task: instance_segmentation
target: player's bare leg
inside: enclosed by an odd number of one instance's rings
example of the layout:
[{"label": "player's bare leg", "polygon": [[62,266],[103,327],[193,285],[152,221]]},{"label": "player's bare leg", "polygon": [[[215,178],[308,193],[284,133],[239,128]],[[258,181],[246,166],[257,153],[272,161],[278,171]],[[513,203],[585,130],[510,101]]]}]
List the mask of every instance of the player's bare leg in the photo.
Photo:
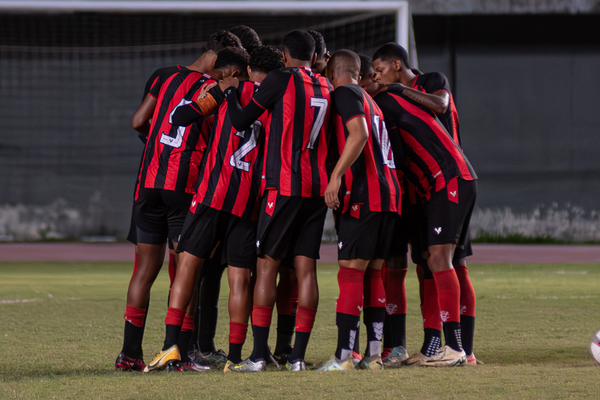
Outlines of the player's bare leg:
[{"label": "player's bare leg", "polygon": [[230,290],[228,305],[230,320],[229,349],[228,360],[235,364],[242,361],[241,354],[242,348],[245,341],[248,328],[248,321],[252,308],[251,275],[251,270],[246,268],[239,268],[228,265],[228,278]]}]

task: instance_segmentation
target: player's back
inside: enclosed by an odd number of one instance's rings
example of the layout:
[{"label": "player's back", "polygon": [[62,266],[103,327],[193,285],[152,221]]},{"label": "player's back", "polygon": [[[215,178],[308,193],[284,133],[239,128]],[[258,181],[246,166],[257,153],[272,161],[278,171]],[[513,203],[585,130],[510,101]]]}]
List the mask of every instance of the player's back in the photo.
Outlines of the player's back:
[{"label": "player's back", "polygon": [[157,104],[153,113],[149,136],[140,173],[140,180],[142,187],[189,192],[193,192],[197,178],[198,170],[208,138],[209,131],[200,128],[202,124],[198,123],[185,127],[171,125],[171,114],[180,105],[188,104],[191,98],[197,98],[204,84],[210,83],[212,77],[194,71],[183,70],[169,76],[160,85],[155,85],[149,94],[157,97]]},{"label": "player's back", "polygon": [[267,128],[265,164],[266,188],[276,188],[283,196],[296,196],[309,197],[322,196],[328,183],[325,168],[328,138],[328,128],[331,91],[331,87],[326,78],[305,67],[289,67],[269,73],[261,85],[274,89],[255,95],[255,103],[271,111],[271,119]]},{"label": "player's back", "polygon": [[[237,216],[249,218],[253,212],[261,180],[264,133],[264,128],[267,124],[270,112],[266,111],[251,127],[239,133],[234,127],[231,121],[227,102],[223,102],[219,107],[210,137],[208,148],[201,165],[195,200],[209,207],[232,213]],[[250,81],[241,81],[236,93],[239,98],[240,104],[244,107],[250,102],[256,90],[261,85]]]}]

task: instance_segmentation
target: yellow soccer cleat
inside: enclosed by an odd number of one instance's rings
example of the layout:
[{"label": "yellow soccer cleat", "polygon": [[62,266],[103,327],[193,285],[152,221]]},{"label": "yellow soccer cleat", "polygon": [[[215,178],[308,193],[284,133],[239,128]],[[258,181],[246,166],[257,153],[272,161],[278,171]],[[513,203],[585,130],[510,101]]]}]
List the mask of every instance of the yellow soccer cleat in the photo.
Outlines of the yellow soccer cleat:
[{"label": "yellow soccer cleat", "polygon": [[181,359],[180,353],[177,345],[173,345],[173,346],[167,349],[160,352],[154,359],[150,364],[148,364],[144,370],[146,373],[151,371],[156,370],[164,369],[169,361],[180,361]]}]

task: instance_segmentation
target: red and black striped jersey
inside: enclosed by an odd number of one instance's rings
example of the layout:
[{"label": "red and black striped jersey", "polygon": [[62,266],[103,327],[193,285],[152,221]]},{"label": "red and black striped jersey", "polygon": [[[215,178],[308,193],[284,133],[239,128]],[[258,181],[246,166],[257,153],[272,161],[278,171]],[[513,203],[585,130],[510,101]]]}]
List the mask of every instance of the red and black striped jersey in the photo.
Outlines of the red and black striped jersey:
[{"label": "red and black striped jersey", "polygon": [[436,72],[428,73],[422,73],[418,70],[413,69],[412,71],[417,75],[412,88],[419,91],[431,94],[440,91],[446,91],[449,96],[449,103],[446,112],[442,114],[437,114],[437,117],[451,135],[455,142],[462,147],[462,144],[460,134],[458,113],[454,102],[448,79],[444,74]]},{"label": "red and black striped jersey", "polygon": [[[264,135],[264,128],[268,123],[269,113],[265,112],[252,126],[244,131],[238,132],[234,127],[231,121],[227,102],[223,102],[218,110],[209,141],[207,151],[202,162],[196,190],[191,209],[194,213],[198,203],[245,218],[251,218],[257,201],[261,178]],[[242,106],[247,106],[260,84],[246,81],[240,83],[237,91],[237,95]]]},{"label": "red and black striped jersey", "polygon": [[260,115],[261,111],[269,110],[271,114],[270,123],[266,127],[264,172],[267,189],[273,188],[278,190],[282,196],[316,197],[323,196],[328,183],[326,163],[329,129],[331,86],[325,77],[314,73],[308,67],[290,67],[270,72],[264,80],[249,106],[241,110],[234,100],[236,96],[227,96],[228,103],[233,102],[232,119],[238,129],[245,128]]},{"label": "red and black striped jersey", "polygon": [[341,191],[342,213],[347,212],[352,204],[364,204],[369,210],[377,212],[401,212],[401,191],[395,171],[395,162],[388,133],[382,112],[372,98],[357,84],[348,84],[336,88],[332,94],[332,101],[335,135],[330,142],[336,146],[335,152],[338,158],[342,153],[349,133],[346,124],[353,119],[359,117],[365,117],[367,124],[369,137],[359,157],[346,172],[342,180]]},{"label": "red and black striped jersey", "polygon": [[204,84],[208,84],[214,82],[210,76],[196,72],[187,70],[176,73],[167,77],[165,81],[151,89],[149,94],[157,96],[157,103],[152,119],[150,130],[139,175],[139,187],[169,190],[190,193],[194,191],[200,164],[206,147],[211,126],[209,122],[199,121],[187,127],[175,126],[171,124],[171,115],[178,106],[190,103],[198,96]]},{"label": "red and black striped jersey", "polygon": [[[428,200],[432,192],[436,192],[444,188],[452,178],[457,177],[467,180],[477,179],[474,169],[458,144],[453,140],[435,114],[424,106],[401,94],[403,89],[397,85],[389,85],[388,90],[377,95],[375,100],[382,110],[386,120],[390,136],[400,136],[402,140],[402,146],[407,165],[406,176],[415,186],[421,196]],[[392,139],[392,146],[394,150],[398,147],[398,142]]]},{"label": "red and black striped jersey", "polygon": [[[160,68],[153,72],[147,81],[144,88],[144,92],[142,100],[149,94],[153,95],[153,97],[157,98],[157,94],[160,89],[161,84],[165,82],[167,78],[179,72],[184,71],[189,71],[189,69],[179,65],[171,66]],[[154,94],[150,94],[152,90]]]}]

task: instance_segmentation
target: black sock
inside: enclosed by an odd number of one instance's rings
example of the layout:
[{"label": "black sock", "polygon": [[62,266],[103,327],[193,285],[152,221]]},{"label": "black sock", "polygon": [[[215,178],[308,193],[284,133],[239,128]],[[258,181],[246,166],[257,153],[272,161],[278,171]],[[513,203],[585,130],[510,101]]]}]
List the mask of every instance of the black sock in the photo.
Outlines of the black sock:
[{"label": "black sock", "polygon": [[231,361],[236,364],[241,362],[242,361],[241,354],[243,346],[243,344],[231,343],[229,343],[229,353],[227,359]]},{"label": "black sock", "polygon": [[457,351],[462,351],[461,331],[461,327],[459,322],[450,321],[443,323],[443,328],[445,340],[445,344],[453,349]]},{"label": "black sock", "polygon": [[364,315],[363,317],[367,332],[367,343],[365,355],[367,357],[377,354],[381,354],[381,347],[383,336],[383,329],[386,313],[386,309],[383,307],[370,307],[364,309]]},{"label": "black sock", "polygon": [[163,349],[163,351],[177,344],[179,340],[179,334],[181,330],[181,326],[173,325],[166,325],[166,332],[164,344],[162,351]]},{"label": "black sock", "polygon": [[[198,346],[202,353],[215,352],[214,340],[218,317],[218,304],[220,292],[222,274],[226,265],[220,265],[221,256],[215,256],[204,265],[202,269],[205,273],[201,278],[199,296],[199,311],[195,320],[198,321],[197,327]],[[214,254],[220,254],[219,250]]]},{"label": "black sock", "polygon": [[356,316],[338,312],[336,315],[336,324],[338,328],[338,339],[337,348],[335,354],[335,358],[342,359],[352,355],[356,340],[356,335],[360,322],[360,316]]},{"label": "black sock", "polygon": [[296,332],[295,342],[289,359],[292,363],[298,360],[305,360],[305,354],[308,344],[311,332]]},{"label": "black sock", "polygon": [[429,357],[433,355],[441,346],[441,331],[433,328],[424,328],[424,342],[420,352],[424,355]]},{"label": "black sock", "polygon": [[256,361],[261,359],[266,361],[268,354],[268,339],[269,335],[270,327],[261,327],[253,325],[252,326],[254,338],[254,346],[253,351],[250,357],[251,361]]},{"label": "black sock", "polygon": [[387,313],[385,317],[384,330],[384,335],[383,348],[393,348],[401,346],[406,348],[406,314],[399,314],[387,315]]},{"label": "black sock", "polygon": [[189,361],[188,352],[188,347],[193,331],[180,331],[177,345],[180,352],[181,360],[183,362],[187,362]]},{"label": "black sock", "polygon": [[359,324],[357,328],[356,327],[356,332],[353,349],[352,349],[354,353],[361,354],[360,345],[360,321]]},{"label": "black sock", "polygon": [[138,327],[132,324],[126,320],[124,330],[124,336],[122,352],[128,357],[138,359],[143,359],[142,342],[144,330],[144,327]]},{"label": "black sock", "polygon": [[461,327],[462,335],[461,334],[463,348],[469,357],[473,352],[473,343],[475,324],[475,317],[463,315],[460,322]]},{"label": "black sock", "polygon": [[282,314],[278,314],[277,325],[277,340],[274,354],[279,355],[283,353],[290,353],[292,346],[292,339],[294,334],[295,316],[291,315]]}]

